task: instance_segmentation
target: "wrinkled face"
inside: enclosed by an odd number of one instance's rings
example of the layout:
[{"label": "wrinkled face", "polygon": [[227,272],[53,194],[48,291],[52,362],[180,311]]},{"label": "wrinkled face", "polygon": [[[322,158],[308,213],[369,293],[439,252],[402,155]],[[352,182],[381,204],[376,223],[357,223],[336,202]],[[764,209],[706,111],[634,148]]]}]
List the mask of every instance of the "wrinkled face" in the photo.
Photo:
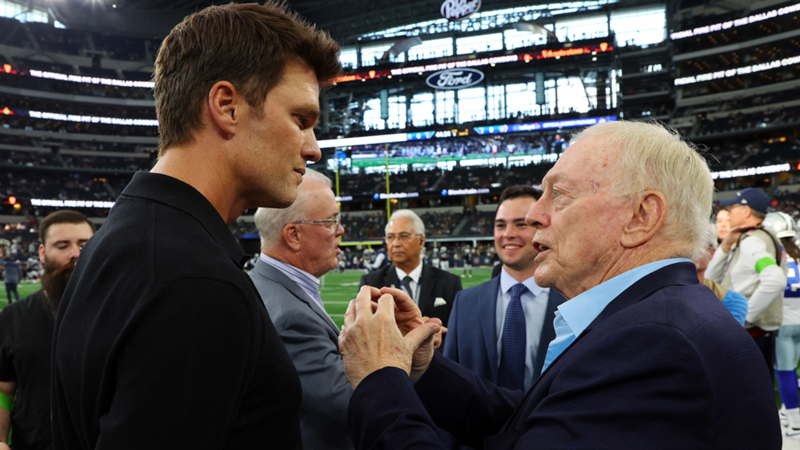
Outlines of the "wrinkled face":
[{"label": "wrinkled face", "polygon": [[[299,224],[302,229],[302,247],[303,257],[307,266],[304,270],[317,277],[321,277],[338,265],[338,257],[341,252],[339,245],[339,238],[344,232],[343,226],[329,223],[323,224]],[[339,214],[339,209],[332,190],[322,183],[318,182],[312,182],[309,203],[308,201],[307,216],[303,220],[313,221],[330,220],[335,219]]]},{"label": "wrinkled face", "polygon": [[537,266],[534,275],[539,286],[555,288],[567,297],[571,298],[599,284],[620,257],[623,248],[621,244],[621,232],[624,224],[632,218],[633,213],[627,202],[612,194],[610,173],[616,161],[616,150],[607,148],[606,138],[593,137],[580,140],[566,151],[545,177],[542,184],[543,195],[533,206],[527,216],[528,223],[537,228],[533,241],[534,248],[540,252],[535,259]]},{"label": "wrinkled face", "polygon": [[93,232],[89,224],[85,223],[76,224],[68,223],[59,223],[53,225],[48,228],[45,238],[45,244],[41,244],[39,248],[39,255],[41,263],[54,262],[61,268],[69,263],[77,260],[80,254],[81,249],[92,236]]},{"label": "wrinkled face", "polygon": [[319,85],[314,71],[305,65],[291,60],[287,63],[283,79],[268,93],[261,116],[255,115],[249,106],[243,107],[241,129],[237,129],[237,138],[241,135],[242,144],[229,157],[233,159],[232,166],[243,189],[242,197],[246,198],[252,206],[275,207],[287,207],[294,201],[305,170],[306,162],[319,160],[321,155],[313,129],[319,117]]},{"label": "wrinkled face", "polygon": [[721,210],[717,212],[716,221],[716,226],[719,239],[724,239],[727,235],[730,229],[730,212],[726,210]]},{"label": "wrinkled face", "polygon": [[533,245],[533,239],[536,229],[525,222],[525,217],[536,201],[531,197],[520,197],[504,201],[498,208],[495,219],[494,234],[495,246],[498,256],[505,266],[517,271],[526,271],[534,266],[534,259],[538,254]]},{"label": "wrinkled face", "polygon": [[410,219],[400,218],[402,219],[391,220],[387,229],[387,236],[386,240],[390,259],[395,266],[409,264],[415,266],[419,264],[420,260],[421,251],[424,245],[425,238],[414,232],[413,223]]}]

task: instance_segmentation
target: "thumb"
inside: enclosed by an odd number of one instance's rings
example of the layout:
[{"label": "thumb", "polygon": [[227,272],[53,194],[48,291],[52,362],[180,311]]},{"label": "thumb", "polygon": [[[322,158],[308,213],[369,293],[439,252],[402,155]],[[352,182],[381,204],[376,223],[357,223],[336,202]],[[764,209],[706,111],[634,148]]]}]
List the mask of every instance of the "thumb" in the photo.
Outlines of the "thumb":
[{"label": "thumb", "polygon": [[423,324],[406,334],[405,339],[406,343],[411,347],[412,351],[416,351],[423,343],[432,339],[434,335],[440,331],[441,327],[440,325],[434,322],[428,322]]}]

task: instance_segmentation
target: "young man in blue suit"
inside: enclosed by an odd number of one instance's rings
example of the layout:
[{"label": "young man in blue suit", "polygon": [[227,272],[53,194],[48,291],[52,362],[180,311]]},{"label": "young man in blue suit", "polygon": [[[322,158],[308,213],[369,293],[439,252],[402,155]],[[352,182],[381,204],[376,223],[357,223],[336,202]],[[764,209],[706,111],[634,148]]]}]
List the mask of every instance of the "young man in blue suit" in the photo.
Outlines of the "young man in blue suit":
[{"label": "young man in blue suit", "polygon": [[[495,249],[502,263],[501,275],[478,286],[459,292],[456,296],[448,323],[448,337],[444,350],[445,356],[467,368],[480,377],[504,388],[528,390],[541,372],[549,343],[555,336],[553,321],[556,307],[566,300],[555,290],[538,286],[534,281],[535,259],[539,252],[531,244],[536,229],[526,223],[525,216],[540,196],[540,191],[528,186],[513,186],[504,190],[500,197],[494,228]],[[517,340],[520,335],[525,345],[512,345],[509,340]],[[520,296],[513,296],[519,290]]]},{"label": "young man in blue suit", "polygon": [[433,351],[432,337],[442,327],[436,318],[424,321],[406,294],[399,290],[363,288],[349,307],[340,339],[346,374],[354,389],[348,412],[348,424],[356,449],[444,449],[434,427],[447,429],[464,445],[486,449],[568,448],[573,449],[781,449],[782,439],[772,384],[757,346],[711,291],[699,284],[693,260],[704,252],[714,184],[705,160],[675,133],[657,125],[638,122],[608,122],[588,128],[578,135],[543,180],[543,194],[527,215],[527,222],[538,229],[532,242],[537,251],[535,277],[538,284],[559,290],[568,300],[558,307],[554,324],[557,336],[549,345],[542,372],[529,391],[502,389]]}]

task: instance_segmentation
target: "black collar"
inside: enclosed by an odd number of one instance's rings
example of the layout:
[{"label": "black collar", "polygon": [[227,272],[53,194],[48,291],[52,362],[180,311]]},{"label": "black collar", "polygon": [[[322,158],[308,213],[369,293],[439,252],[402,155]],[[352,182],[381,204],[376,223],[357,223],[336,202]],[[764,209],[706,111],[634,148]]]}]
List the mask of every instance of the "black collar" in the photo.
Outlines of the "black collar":
[{"label": "black collar", "polygon": [[180,210],[196,219],[209,234],[237,265],[243,267],[250,255],[245,254],[222,218],[212,204],[198,191],[194,187],[175,178],[162,174],[143,172],[137,172],[120,195],[132,197],[143,198],[164,204]]}]

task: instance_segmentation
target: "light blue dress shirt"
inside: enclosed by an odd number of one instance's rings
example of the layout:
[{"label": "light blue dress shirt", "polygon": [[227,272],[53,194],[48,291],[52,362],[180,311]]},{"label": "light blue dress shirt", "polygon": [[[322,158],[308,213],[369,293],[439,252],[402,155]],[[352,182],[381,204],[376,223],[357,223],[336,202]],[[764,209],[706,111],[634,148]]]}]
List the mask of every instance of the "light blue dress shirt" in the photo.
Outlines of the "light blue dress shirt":
[{"label": "light blue dress shirt", "polygon": [[[534,282],[534,278],[530,277],[523,282],[527,289],[520,299],[525,317],[526,329],[525,382],[524,388],[527,392],[533,384],[534,363],[539,344],[546,313],[549,296],[549,289],[540,287]],[[503,267],[500,277],[500,287],[497,295],[496,310],[496,320],[498,363],[499,369],[502,346],[502,335],[506,312],[511,300],[511,288],[518,283]]]},{"label": "light blue dress shirt", "polygon": [[323,312],[326,312],[320,296],[319,291],[320,280],[312,275],[302,270],[261,253],[260,258],[262,261],[273,266],[293,281],[312,299],[319,305]]},{"label": "light blue dress shirt", "polygon": [[687,258],[673,258],[647,264],[636,268],[619,275],[561,304],[555,313],[554,326],[556,338],[550,343],[542,370],[542,374],[556,358],[596,319],[609,303],[619,296],[625,290],[644,277],[666,266],[682,262],[692,262]]}]

